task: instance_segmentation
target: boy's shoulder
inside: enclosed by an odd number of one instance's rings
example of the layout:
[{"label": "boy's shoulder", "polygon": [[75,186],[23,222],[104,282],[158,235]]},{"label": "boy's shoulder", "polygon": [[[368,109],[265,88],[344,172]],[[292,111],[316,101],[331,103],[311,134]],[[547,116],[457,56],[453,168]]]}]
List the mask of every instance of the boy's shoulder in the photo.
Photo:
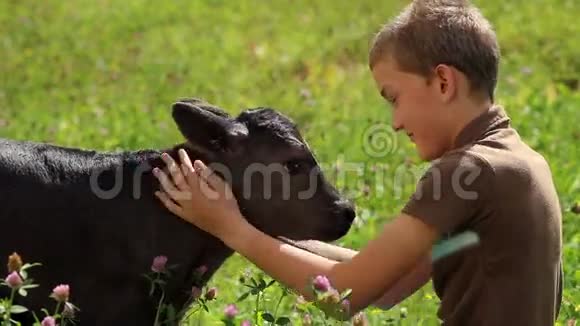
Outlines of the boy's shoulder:
[{"label": "boy's shoulder", "polygon": [[509,183],[511,178],[532,178],[535,171],[549,172],[550,168],[548,163],[544,156],[529,146],[520,136],[516,129],[512,127],[511,120],[501,106],[494,106],[490,111],[479,117],[464,129],[458,138],[458,146],[444,155],[433,163],[432,167],[437,169],[470,170],[482,171],[481,175],[491,178],[500,183]]},{"label": "boy's shoulder", "polygon": [[476,140],[469,144],[459,148],[444,155],[436,165],[441,164],[459,169],[473,170],[477,169],[482,177],[489,178],[496,187],[501,187],[505,190],[516,191],[519,187],[531,185],[552,187],[553,183],[549,164],[543,155],[529,146],[520,136],[518,132],[510,125],[508,117],[506,120],[485,132]]},{"label": "boy's shoulder", "polygon": [[544,207],[557,205],[557,198],[549,166],[543,156],[528,146],[510,124],[510,120],[501,107],[494,107],[470,123],[458,137],[456,148],[434,161],[418,182],[416,191],[405,205],[404,212],[424,219],[442,232],[449,233],[467,222],[499,211],[514,211],[525,212],[528,208],[526,203],[533,198],[542,198]]}]

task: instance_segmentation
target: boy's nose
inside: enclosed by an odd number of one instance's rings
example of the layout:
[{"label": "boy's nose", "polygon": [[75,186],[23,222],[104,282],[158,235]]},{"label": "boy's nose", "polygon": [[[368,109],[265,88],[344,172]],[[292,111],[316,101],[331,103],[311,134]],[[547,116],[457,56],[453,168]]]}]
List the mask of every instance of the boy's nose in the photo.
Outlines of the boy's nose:
[{"label": "boy's nose", "polygon": [[394,131],[397,132],[404,128],[402,121],[401,123],[401,120],[396,113],[393,113],[392,118],[392,122],[391,124]]},{"label": "boy's nose", "polygon": [[393,119],[392,127],[395,132],[397,132],[401,130],[402,128],[403,130],[403,125],[399,123],[394,120]]}]

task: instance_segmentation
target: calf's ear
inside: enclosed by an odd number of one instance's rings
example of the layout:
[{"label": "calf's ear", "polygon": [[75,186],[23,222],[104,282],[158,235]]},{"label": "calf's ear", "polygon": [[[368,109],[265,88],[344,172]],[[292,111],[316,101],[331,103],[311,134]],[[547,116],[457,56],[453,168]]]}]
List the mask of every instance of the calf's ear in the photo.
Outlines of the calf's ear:
[{"label": "calf's ear", "polygon": [[240,141],[248,136],[248,130],[246,126],[227,117],[227,114],[218,114],[212,110],[207,110],[196,103],[187,101],[178,101],[172,105],[172,116],[180,131],[186,139],[196,146],[211,152],[221,152],[233,149],[238,145]]},{"label": "calf's ear", "polygon": [[190,97],[188,98],[181,98],[176,101],[177,102],[194,104],[193,105],[204,110],[209,111],[219,116],[229,118],[229,114],[227,112],[220,108],[212,104],[201,98]]}]

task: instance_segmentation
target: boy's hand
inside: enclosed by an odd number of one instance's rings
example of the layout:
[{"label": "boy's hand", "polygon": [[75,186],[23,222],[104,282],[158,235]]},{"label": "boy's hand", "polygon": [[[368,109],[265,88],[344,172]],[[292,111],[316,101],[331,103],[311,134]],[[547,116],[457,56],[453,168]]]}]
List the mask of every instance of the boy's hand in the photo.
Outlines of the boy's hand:
[{"label": "boy's hand", "polygon": [[193,165],[186,152],[182,148],[179,152],[181,165],[177,164],[170,156],[164,153],[162,157],[167,166],[170,176],[156,167],[153,172],[161,184],[162,190],[155,193],[168,210],[205,231],[221,239],[228,238],[246,222],[241,213],[236,200],[228,184],[215,174],[200,161],[195,161]]}]

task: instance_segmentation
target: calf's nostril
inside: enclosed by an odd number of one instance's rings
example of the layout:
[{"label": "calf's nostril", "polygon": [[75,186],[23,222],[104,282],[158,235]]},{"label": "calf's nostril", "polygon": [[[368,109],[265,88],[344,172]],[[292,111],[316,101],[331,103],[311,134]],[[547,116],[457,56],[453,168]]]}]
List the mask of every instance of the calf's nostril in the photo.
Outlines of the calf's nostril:
[{"label": "calf's nostril", "polygon": [[338,209],[337,213],[339,213],[344,218],[347,223],[352,223],[356,216],[356,213],[355,208],[352,202],[347,200],[340,200],[335,202],[335,206],[336,205]]},{"label": "calf's nostril", "polygon": [[356,213],[354,209],[352,208],[345,208],[343,211],[343,215],[348,222],[348,223],[352,223],[356,216]]}]

